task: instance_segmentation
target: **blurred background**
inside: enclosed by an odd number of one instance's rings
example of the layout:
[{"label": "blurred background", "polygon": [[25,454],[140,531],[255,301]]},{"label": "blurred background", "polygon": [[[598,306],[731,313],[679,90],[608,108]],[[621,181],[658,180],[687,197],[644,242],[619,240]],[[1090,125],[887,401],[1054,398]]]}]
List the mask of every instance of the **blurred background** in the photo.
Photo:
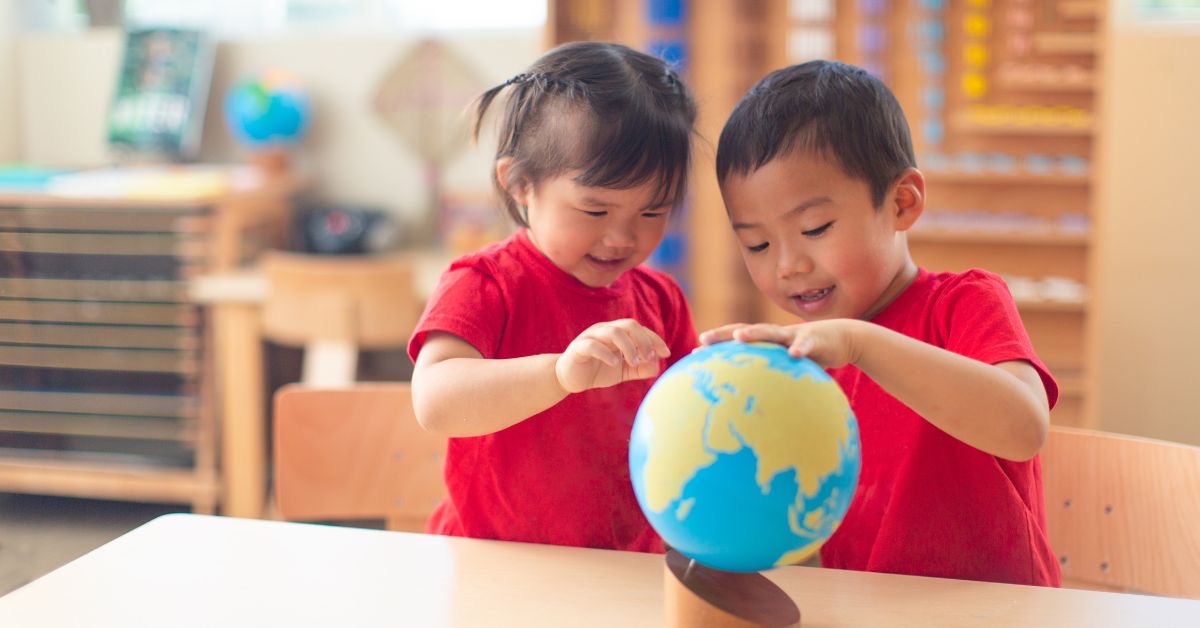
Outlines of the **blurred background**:
[{"label": "blurred background", "polygon": [[[1200,334],[1193,320],[1200,309],[1200,208],[1190,187],[1200,135],[1200,2],[1137,0],[462,0],[0,0],[0,492],[0,593],[155,514],[179,509],[263,517],[268,471],[270,394],[285,382],[403,381],[411,371],[402,347],[417,311],[448,260],[510,233],[490,189],[492,143],[469,144],[462,113],[477,93],[516,74],[552,45],[581,38],[619,41],[677,63],[697,95],[702,117],[692,190],[652,262],[684,285],[701,329],[732,321],[789,319],[758,296],[743,271],[713,177],[713,151],[723,120],[746,89],[772,69],[818,57],[859,64],[889,83],[905,108],[930,193],[927,212],[909,238],[917,263],[937,271],[984,267],[1006,277],[1036,346],[1063,388],[1052,422],[1200,444],[1196,407]],[[46,522],[66,519],[77,527],[61,534]],[[231,442],[231,425],[251,428]]]}]

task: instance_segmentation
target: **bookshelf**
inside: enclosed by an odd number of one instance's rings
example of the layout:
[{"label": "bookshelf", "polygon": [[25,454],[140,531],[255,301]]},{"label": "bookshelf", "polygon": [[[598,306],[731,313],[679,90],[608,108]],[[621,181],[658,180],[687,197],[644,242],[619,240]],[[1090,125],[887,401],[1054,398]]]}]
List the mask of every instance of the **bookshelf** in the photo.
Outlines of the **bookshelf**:
[{"label": "bookshelf", "polygon": [[[212,323],[188,295],[188,281],[199,273],[234,268],[267,246],[283,243],[292,197],[301,183],[290,176],[271,180],[244,169],[205,170],[207,181],[222,185],[188,189],[188,169],[141,170],[138,183],[155,183],[155,189],[139,185],[118,193],[95,189],[0,190],[0,491],[185,504],[197,513],[215,513],[222,496],[218,420],[211,351]],[[87,172],[74,181],[110,181],[129,182],[127,170]]]},{"label": "bookshelf", "polygon": [[[910,122],[919,165],[927,177],[928,210],[910,236],[910,248],[918,264],[935,271],[983,267],[1008,279],[1035,347],[1061,383],[1060,400],[1051,420],[1059,425],[1094,426],[1088,403],[1088,277],[1092,253],[1093,157],[1105,6],[1095,1],[1008,0],[957,2],[938,0],[754,0],[736,3],[635,0],[552,0],[548,42],[554,44],[575,39],[611,39],[653,52],[656,33],[651,17],[665,5],[682,7],[687,76],[701,108],[700,133],[709,143],[699,142],[685,229],[689,260],[684,278],[700,329],[738,320],[793,321],[754,290],[741,267],[713,175],[713,150],[723,122],[744,91],[771,69],[816,58],[831,58],[859,65],[881,77],[896,92]],[[571,15],[591,18],[587,26],[571,27]]]}]

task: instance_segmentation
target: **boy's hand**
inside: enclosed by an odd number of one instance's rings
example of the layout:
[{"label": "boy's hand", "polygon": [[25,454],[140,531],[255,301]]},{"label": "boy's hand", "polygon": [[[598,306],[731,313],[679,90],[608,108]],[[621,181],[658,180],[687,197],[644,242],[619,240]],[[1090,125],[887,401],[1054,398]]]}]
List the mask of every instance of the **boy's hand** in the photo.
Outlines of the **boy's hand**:
[{"label": "boy's hand", "polygon": [[741,323],[722,326],[702,333],[699,338],[701,343],[707,345],[729,340],[745,342],[770,342],[785,346],[792,357],[808,357],[824,368],[837,368],[857,361],[858,356],[856,344],[857,332],[861,325],[870,324],[851,319],[833,319],[786,326],[767,324],[747,324]]},{"label": "boy's hand", "polygon": [[667,345],[657,334],[631,318],[599,323],[590,327],[573,340],[558,358],[555,365],[555,373],[560,386],[569,393],[611,386],[625,381],[650,378],[658,375],[660,371],[660,361],[671,355]]}]

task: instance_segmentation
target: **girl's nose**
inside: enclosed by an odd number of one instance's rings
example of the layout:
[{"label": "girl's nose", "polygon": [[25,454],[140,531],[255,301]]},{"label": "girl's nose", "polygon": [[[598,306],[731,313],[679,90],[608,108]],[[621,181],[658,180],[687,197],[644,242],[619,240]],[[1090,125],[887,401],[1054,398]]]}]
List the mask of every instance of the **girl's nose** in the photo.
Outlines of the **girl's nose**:
[{"label": "girl's nose", "polygon": [[609,247],[617,249],[631,248],[635,245],[637,240],[634,229],[631,226],[622,224],[613,224],[606,230],[604,238],[604,244]]}]

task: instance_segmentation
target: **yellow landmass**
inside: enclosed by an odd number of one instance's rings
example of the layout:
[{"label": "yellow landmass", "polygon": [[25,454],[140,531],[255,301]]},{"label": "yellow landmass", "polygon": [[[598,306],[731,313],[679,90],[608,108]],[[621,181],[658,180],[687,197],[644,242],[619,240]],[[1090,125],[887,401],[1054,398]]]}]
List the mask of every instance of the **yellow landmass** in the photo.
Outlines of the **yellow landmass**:
[{"label": "yellow landmass", "polygon": [[[769,491],[771,479],[778,473],[794,467],[802,495],[813,496],[819,488],[819,479],[835,471],[841,463],[841,446],[850,436],[848,400],[833,381],[820,381],[807,377],[796,379],[784,373],[765,367],[766,358],[747,356],[737,361],[713,361],[704,365],[714,376],[715,388],[723,394],[714,411],[708,444],[713,450],[732,454],[742,447],[734,432],[755,450],[758,461],[756,480],[764,494]],[[720,387],[722,383],[731,384],[732,390]]]},{"label": "yellow landmass", "polygon": [[803,562],[809,559],[812,555],[818,551],[823,544],[821,541],[817,541],[798,549],[785,553],[775,564],[776,567],[791,565]]},{"label": "yellow landmass", "polygon": [[[841,447],[850,437],[848,402],[836,383],[807,377],[798,379],[766,367],[767,359],[749,354],[736,360],[712,360],[693,366],[687,374],[661,379],[654,393],[645,400],[642,411],[652,430],[644,473],[647,507],[660,513],[682,495],[685,484],[696,472],[715,461],[716,453],[735,454],[745,443],[755,451],[758,462],[756,480],[764,494],[769,493],[771,479],[790,468],[795,469],[799,488],[797,507],[819,490],[819,479],[836,471],[841,461]],[[696,387],[695,370],[712,374],[711,389],[719,399],[712,407]],[[681,504],[675,515],[682,519],[692,506]]]},{"label": "yellow landmass", "polygon": [[[644,420],[648,420],[652,434],[649,440],[646,466],[643,472],[646,506],[654,512],[662,512],[676,499],[682,496],[683,488],[696,471],[715,461],[715,456],[704,449],[704,421],[700,419],[708,413],[708,403],[694,386],[694,378],[687,376],[674,376],[659,381],[653,394],[647,397],[641,410]],[[691,508],[682,510],[684,515]]]}]

